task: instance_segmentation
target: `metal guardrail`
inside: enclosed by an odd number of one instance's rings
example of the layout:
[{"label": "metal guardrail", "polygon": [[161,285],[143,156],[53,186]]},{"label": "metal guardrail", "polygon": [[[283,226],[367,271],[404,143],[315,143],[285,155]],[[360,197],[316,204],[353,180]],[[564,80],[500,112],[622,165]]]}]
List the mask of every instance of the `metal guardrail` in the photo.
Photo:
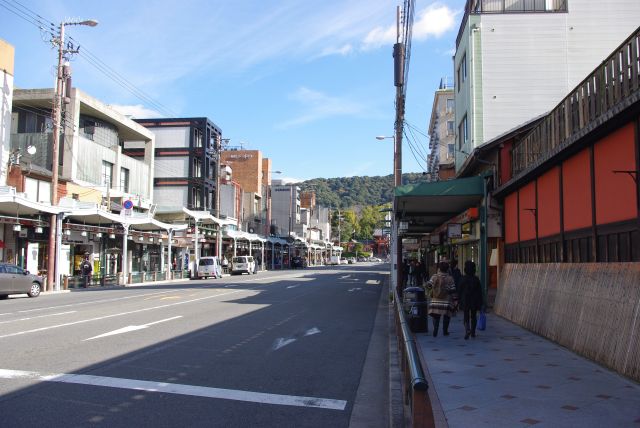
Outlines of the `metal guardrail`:
[{"label": "metal guardrail", "polygon": [[396,331],[398,339],[398,347],[400,354],[400,363],[403,376],[403,397],[406,405],[407,403],[411,410],[411,426],[415,428],[431,427],[435,427],[435,423],[431,403],[428,394],[428,384],[423,371],[414,337],[408,325],[402,306],[402,300],[396,293],[394,301],[395,310]]}]

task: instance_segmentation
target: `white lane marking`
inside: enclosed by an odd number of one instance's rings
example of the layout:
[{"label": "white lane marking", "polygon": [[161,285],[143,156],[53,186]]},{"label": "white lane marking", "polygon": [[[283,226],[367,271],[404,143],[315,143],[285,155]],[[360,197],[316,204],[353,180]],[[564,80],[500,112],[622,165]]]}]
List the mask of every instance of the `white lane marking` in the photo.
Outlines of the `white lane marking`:
[{"label": "white lane marking", "polygon": [[[277,350],[281,348],[297,341],[297,339],[295,336],[288,338],[280,338],[276,339],[272,347],[272,350]],[[322,332],[316,327],[313,327],[305,332],[302,336],[304,337],[309,336],[320,333]],[[299,335],[296,336],[301,337]]]},{"label": "white lane marking", "polygon": [[29,320],[46,317],[52,316],[56,316],[74,313],[78,312],[76,311],[68,311],[66,312],[56,313],[52,314],[42,315],[30,317],[23,318],[12,320],[0,321],[0,324],[4,324],[12,322],[24,321]]},{"label": "white lane marking", "polygon": [[0,378],[11,379],[30,379],[42,381],[97,386],[153,392],[157,392],[200,397],[212,398],[266,404],[316,408],[345,411],[347,402],[343,400],[266,393],[238,390],[160,382],[77,374],[49,374],[45,375],[35,372],[0,369]]},{"label": "white lane marking", "polygon": [[305,334],[305,336],[308,336],[320,333],[322,332],[316,327],[313,328],[309,329]]},{"label": "white lane marking", "polygon": [[286,287],[288,289],[290,289],[295,288],[299,286],[300,285],[291,285]]},{"label": "white lane marking", "polygon": [[365,284],[370,285],[375,285],[380,284],[380,281],[378,280],[367,280],[365,283]]},{"label": "white lane marking", "polygon": [[361,288],[352,288],[347,291],[351,292],[361,290]]},{"label": "white lane marking", "polygon": [[169,318],[149,323],[142,325],[133,325],[129,326],[119,329],[86,339],[84,341],[111,336],[139,330],[148,328],[149,326],[176,319],[183,317],[181,316],[177,316]]},{"label": "white lane marking", "polygon": [[350,273],[349,275],[345,275],[340,277],[339,279],[345,279],[351,277]]},{"label": "white lane marking", "polygon": [[18,336],[26,334],[33,333],[64,327],[112,318],[131,314],[166,308],[174,306],[181,305],[198,301],[207,300],[230,294],[233,294],[248,290],[238,290],[225,293],[210,296],[161,305],[108,315],[66,323],[49,326],[18,332],[2,335],[0,335],[0,339],[10,337]]},{"label": "white lane marking", "polygon": [[86,305],[96,303],[104,303],[122,300],[138,298],[155,295],[168,293],[175,292],[175,290],[167,290],[158,292],[122,297],[108,299],[87,301],[83,302],[78,302],[69,304],[47,307],[32,309],[27,310],[17,311],[17,313],[25,313],[53,309],[57,309],[65,307],[74,306]]},{"label": "white lane marking", "polygon": [[296,341],[298,339],[291,338],[287,339],[283,338],[277,338],[272,348],[274,351],[279,349],[283,347]]}]

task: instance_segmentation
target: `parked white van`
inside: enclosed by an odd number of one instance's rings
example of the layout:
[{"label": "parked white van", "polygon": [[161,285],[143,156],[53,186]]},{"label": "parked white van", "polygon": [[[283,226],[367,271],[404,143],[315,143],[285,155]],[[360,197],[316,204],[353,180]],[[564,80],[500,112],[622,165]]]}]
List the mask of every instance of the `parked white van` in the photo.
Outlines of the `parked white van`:
[{"label": "parked white van", "polygon": [[200,257],[197,270],[197,278],[207,278],[211,277],[216,278],[222,278],[222,270],[219,262],[217,257]]},{"label": "parked white van", "polygon": [[244,273],[253,274],[257,273],[255,267],[255,259],[251,256],[237,256],[232,259],[231,268],[231,274],[240,274]]}]

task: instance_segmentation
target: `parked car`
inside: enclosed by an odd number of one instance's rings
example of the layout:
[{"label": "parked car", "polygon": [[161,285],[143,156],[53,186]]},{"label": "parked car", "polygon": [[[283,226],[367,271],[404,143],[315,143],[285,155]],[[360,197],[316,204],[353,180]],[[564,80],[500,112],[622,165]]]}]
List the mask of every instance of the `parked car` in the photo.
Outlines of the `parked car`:
[{"label": "parked car", "polygon": [[296,256],[292,258],[291,263],[291,267],[295,269],[300,268],[304,268],[304,260],[302,257]]},{"label": "parked car", "polygon": [[211,277],[216,278],[222,278],[222,270],[219,262],[217,257],[205,256],[207,257],[201,257],[198,264],[197,273],[197,278],[207,278]]},{"label": "parked car", "polygon": [[237,256],[232,259],[232,263],[231,272],[232,275],[245,273],[252,274],[257,273],[254,258],[251,256]]},{"label": "parked car", "polygon": [[19,294],[26,293],[30,297],[38,297],[42,289],[43,279],[36,275],[30,274],[29,271],[25,270],[18,266],[6,263],[0,263],[0,299],[4,299],[10,294]]}]

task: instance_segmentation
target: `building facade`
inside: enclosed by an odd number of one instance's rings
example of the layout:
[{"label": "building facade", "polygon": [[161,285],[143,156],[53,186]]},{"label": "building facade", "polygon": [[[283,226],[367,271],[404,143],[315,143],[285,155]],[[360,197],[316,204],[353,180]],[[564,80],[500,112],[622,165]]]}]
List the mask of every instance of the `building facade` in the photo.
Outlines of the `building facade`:
[{"label": "building facade", "polygon": [[438,89],[435,93],[429,125],[428,131],[429,139],[429,153],[427,161],[427,171],[431,180],[442,180],[454,177],[455,129],[455,102],[454,89],[448,86],[445,80],[442,80]]},{"label": "building facade", "polygon": [[[156,143],[154,171],[154,203],[165,212],[173,210],[179,212],[185,207],[191,210],[207,211],[216,216],[218,208],[218,181],[220,165],[220,148],[222,132],[210,119],[203,118],[192,118],[138,119],[137,123],[153,132],[156,137]],[[138,147],[130,146],[126,152],[133,157],[140,157],[144,155]]]},{"label": "building facade", "polygon": [[474,148],[516,126],[549,111],[623,40],[635,29],[640,21],[640,2],[633,0],[622,0],[614,2],[595,2],[591,0],[553,0],[537,2],[498,2],[491,0],[468,0],[456,42],[456,51],[454,59],[455,91],[456,167],[461,165]]},{"label": "building facade", "polygon": [[296,225],[300,224],[300,212],[301,208],[300,201],[300,188],[294,184],[288,185],[274,184],[270,186],[271,194],[272,211],[271,226],[271,235],[290,237],[296,230]]}]

